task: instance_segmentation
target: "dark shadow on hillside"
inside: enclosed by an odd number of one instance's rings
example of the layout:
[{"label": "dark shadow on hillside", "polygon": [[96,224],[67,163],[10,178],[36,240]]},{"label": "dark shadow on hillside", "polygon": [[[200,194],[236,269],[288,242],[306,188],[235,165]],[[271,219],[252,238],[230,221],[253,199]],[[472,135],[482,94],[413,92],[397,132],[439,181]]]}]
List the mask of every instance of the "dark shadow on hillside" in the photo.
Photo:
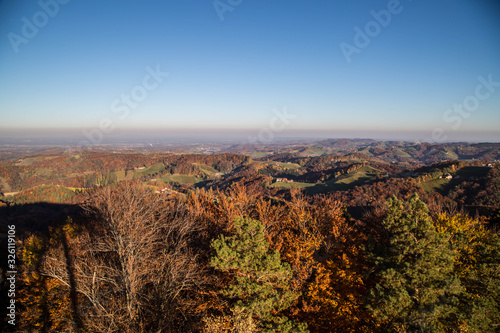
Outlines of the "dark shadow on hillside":
[{"label": "dark shadow on hillside", "polygon": [[24,204],[18,204],[5,207],[0,207],[0,234],[6,234],[8,225],[16,225],[16,236],[22,236],[27,232],[31,233],[35,232],[44,233],[48,231],[48,227],[57,225],[65,222],[68,216],[72,218],[76,223],[81,222],[84,216],[83,211],[79,205],[67,204],[59,204],[43,202]]},{"label": "dark shadow on hillside", "polygon": [[212,180],[204,180],[199,182],[198,182],[193,185],[196,188],[208,188],[215,182]]},{"label": "dark shadow on hillside", "polygon": [[317,184],[311,187],[306,188],[306,193],[310,195],[319,194],[324,194],[329,192],[338,191],[345,191],[353,189],[357,186],[361,186],[373,183],[373,182],[378,180],[375,175],[366,175],[348,183],[337,182],[333,181]]},{"label": "dark shadow on hillside", "polygon": [[[6,278],[6,272],[8,271],[7,262],[8,226],[15,225],[15,237],[16,241],[22,240],[32,234],[36,234],[49,237],[49,227],[54,227],[62,225],[70,216],[76,224],[85,223],[85,217],[80,206],[76,205],[46,203],[46,202],[6,206],[0,207],[0,249],[5,255],[5,259],[0,262],[1,273],[0,280],[0,294],[7,295],[9,287]],[[17,331],[21,312],[19,301],[20,291],[22,287],[20,280],[21,255],[20,250],[16,245],[16,263],[17,267],[16,284],[16,327],[7,323],[8,317],[6,311],[10,297],[0,297],[0,306],[3,310],[0,313],[2,320],[0,320],[0,331],[4,332]],[[82,324],[78,314],[78,309],[76,289],[73,277],[73,267],[69,253],[68,245],[63,237],[63,248],[66,260],[66,267],[70,280],[70,293],[72,317],[75,322],[75,328],[77,332],[82,328]],[[39,304],[40,310],[40,315],[39,322],[41,331],[48,331],[51,325],[49,311],[46,286],[43,282],[39,287],[42,290]],[[38,265],[32,269],[40,275]]]},{"label": "dark shadow on hillside", "polygon": [[473,166],[467,166],[469,167],[464,167],[459,170],[454,174],[452,179],[447,183],[440,187],[435,190],[445,196],[449,194],[449,192],[457,186],[464,182],[469,182],[474,181],[478,182],[486,177],[490,169],[489,167]]}]

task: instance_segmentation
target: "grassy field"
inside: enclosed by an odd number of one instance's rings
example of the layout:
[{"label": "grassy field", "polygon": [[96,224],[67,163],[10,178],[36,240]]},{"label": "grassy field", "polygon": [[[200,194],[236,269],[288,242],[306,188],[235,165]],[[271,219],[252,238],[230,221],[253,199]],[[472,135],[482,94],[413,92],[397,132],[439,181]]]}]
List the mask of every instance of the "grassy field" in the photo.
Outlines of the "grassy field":
[{"label": "grassy field", "polygon": [[188,175],[175,174],[173,175],[169,175],[162,178],[159,180],[166,183],[171,182],[175,182],[181,184],[188,184],[192,185],[201,181],[203,180],[197,177]]},{"label": "grassy field", "polygon": [[305,188],[309,194],[325,193],[327,192],[339,190],[346,190],[365,183],[366,182],[383,173],[384,172],[370,166],[364,166],[350,173],[328,181],[324,183],[311,183],[295,182],[291,183],[281,182],[276,182],[270,185],[271,188]]},{"label": "grassy field", "polygon": [[446,149],[448,153],[447,156],[450,159],[456,159],[460,158],[458,156],[452,149],[448,148],[449,149]]},{"label": "grassy field", "polygon": [[263,165],[277,166],[282,168],[289,169],[298,169],[301,167],[300,165],[295,163],[279,162],[269,161],[271,162],[263,162]]},{"label": "grassy field", "polygon": [[270,185],[271,188],[277,188],[275,187],[282,188],[288,188],[286,189],[295,188],[305,188],[315,186],[316,184],[311,183],[295,182],[291,183],[281,182],[276,182]]},{"label": "grassy field", "polygon": [[137,170],[130,170],[125,173],[125,170],[119,170],[114,172],[114,174],[116,174],[118,182],[119,181],[127,181],[132,180],[138,177],[151,175],[162,171],[166,169],[165,168],[164,164],[160,163],[151,166],[147,168],[141,170],[135,169]]},{"label": "grassy field", "polygon": [[299,169],[301,167],[300,165],[295,163],[291,163],[277,162],[279,166],[284,168],[291,169]]},{"label": "grassy field", "polygon": [[15,165],[20,166],[29,166],[35,162],[41,160],[40,157],[25,157],[27,158],[23,158],[20,162],[15,164]]},{"label": "grassy field", "polygon": [[394,152],[395,155],[405,158],[411,158],[413,157],[406,152],[400,149],[396,149]]},{"label": "grassy field", "polygon": [[201,164],[193,163],[193,165],[195,165],[199,167],[202,171],[208,175],[214,174],[215,173],[219,173],[219,171],[209,166]]},{"label": "grassy field", "polygon": [[151,175],[162,171],[165,170],[165,166],[163,163],[159,163],[157,164],[156,164],[141,170],[136,170],[136,173],[140,176]]},{"label": "grassy field", "polygon": [[372,156],[374,155],[370,152],[370,148],[368,147],[366,148],[365,148],[362,150],[358,151],[358,152],[366,155],[371,157]]},{"label": "grassy field", "polygon": [[307,149],[299,155],[303,156],[314,157],[320,156],[328,152],[328,150],[316,147],[312,147]]},{"label": "grassy field", "polygon": [[326,182],[326,186],[322,191],[341,190],[345,190],[353,188],[366,182],[370,180],[383,173],[382,171],[377,169],[370,166],[364,166],[346,175],[342,175],[334,179],[330,180]]},{"label": "grassy field", "polygon": [[134,176],[135,172],[133,171],[128,171],[126,176],[125,174],[125,171],[123,170],[113,172],[116,174],[117,178],[118,181],[131,180],[135,177]]},{"label": "grassy field", "polygon": [[429,193],[433,191],[437,191],[441,190],[447,185],[451,182],[448,179],[444,178],[437,178],[439,179],[435,179],[425,182],[421,183],[420,185],[425,191]]},{"label": "grassy field", "polygon": [[249,155],[253,158],[260,158],[270,155],[270,153],[266,152],[254,152],[256,153],[252,153]]}]

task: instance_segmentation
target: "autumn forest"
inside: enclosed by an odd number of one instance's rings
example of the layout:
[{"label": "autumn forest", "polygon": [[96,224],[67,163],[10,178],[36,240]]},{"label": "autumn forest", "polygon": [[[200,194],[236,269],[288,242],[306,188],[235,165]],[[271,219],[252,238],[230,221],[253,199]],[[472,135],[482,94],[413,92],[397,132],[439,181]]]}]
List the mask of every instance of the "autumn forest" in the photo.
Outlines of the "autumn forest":
[{"label": "autumn forest", "polygon": [[[496,332],[500,330],[500,170],[498,145],[459,144],[440,145],[387,142],[359,142],[343,140],[298,146],[267,147],[259,152],[236,146],[216,154],[145,151],[77,151],[54,149],[14,155],[5,151],[0,154],[0,242],[7,255],[9,226],[15,225],[16,284],[15,289],[15,327],[10,326],[8,313],[2,317],[1,331],[36,332],[455,332]],[[9,293],[7,260],[2,259],[1,294]],[[2,309],[9,307],[9,299],[1,297]]]}]

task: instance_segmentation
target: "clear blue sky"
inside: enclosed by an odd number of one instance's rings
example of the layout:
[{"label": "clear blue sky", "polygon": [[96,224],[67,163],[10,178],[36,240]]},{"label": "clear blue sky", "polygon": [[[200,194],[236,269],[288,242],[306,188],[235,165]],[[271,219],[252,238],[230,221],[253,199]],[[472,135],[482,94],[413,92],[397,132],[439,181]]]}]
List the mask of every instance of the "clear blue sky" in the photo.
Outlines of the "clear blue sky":
[{"label": "clear blue sky", "polygon": [[[50,0],[32,1],[9,0],[0,2],[0,132],[8,133],[18,129],[71,129],[77,132],[111,126],[117,131],[132,129],[147,131],[188,129],[256,131],[269,128],[281,135],[307,133],[335,137],[419,138],[425,140],[437,139],[500,140],[500,6],[498,1],[458,0],[412,0],[390,1],[220,0],[217,11],[213,1],[189,0],[144,1]],[[285,123],[273,120],[277,109],[292,115]],[[156,81],[148,76],[148,69],[169,73]],[[369,37],[369,43],[357,36],[356,26]],[[122,96],[136,92],[128,107]],[[377,23],[371,11],[380,12],[382,23]],[[454,104],[464,104],[471,111],[454,109]],[[494,82],[486,87],[477,77]]]}]

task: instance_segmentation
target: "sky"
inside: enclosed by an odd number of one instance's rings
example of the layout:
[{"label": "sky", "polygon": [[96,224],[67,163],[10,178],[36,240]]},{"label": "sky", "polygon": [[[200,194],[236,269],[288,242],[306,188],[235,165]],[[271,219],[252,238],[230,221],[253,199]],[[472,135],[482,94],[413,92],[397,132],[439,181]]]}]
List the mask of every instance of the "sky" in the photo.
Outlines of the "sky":
[{"label": "sky", "polygon": [[53,0],[28,1],[0,0],[0,136],[60,134],[77,136],[94,144],[123,133],[185,134],[204,133],[209,136],[227,133],[250,135],[266,142],[279,137],[352,137],[433,141],[500,141],[500,2],[492,0],[392,0],[388,1],[306,0],[147,0],[143,1]]}]

